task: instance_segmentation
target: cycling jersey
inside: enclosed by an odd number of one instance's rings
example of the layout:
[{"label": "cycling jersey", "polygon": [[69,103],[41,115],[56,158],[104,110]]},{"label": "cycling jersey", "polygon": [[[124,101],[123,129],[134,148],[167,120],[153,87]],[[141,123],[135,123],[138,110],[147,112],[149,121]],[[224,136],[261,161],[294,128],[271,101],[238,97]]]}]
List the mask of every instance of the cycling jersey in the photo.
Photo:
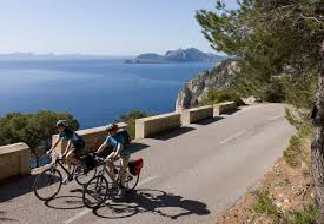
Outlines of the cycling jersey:
[{"label": "cycling jersey", "polygon": [[73,148],[78,152],[85,147],[85,144],[83,140],[78,134],[73,131],[69,129],[65,129],[64,131],[59,134],[59,138],[66,141],[71,141]]},{"label": "cycling jersey", "polygon": [[106,140],[105,140],[104,144],[112,146],[114,151],[117,152],[117,151],[120,146],[120,155],[124,157],[128,157],[130,154],[127,149],[124,148],[124,145],[127,140],[122,135],[117,133],[111,136],[107,136]]}]

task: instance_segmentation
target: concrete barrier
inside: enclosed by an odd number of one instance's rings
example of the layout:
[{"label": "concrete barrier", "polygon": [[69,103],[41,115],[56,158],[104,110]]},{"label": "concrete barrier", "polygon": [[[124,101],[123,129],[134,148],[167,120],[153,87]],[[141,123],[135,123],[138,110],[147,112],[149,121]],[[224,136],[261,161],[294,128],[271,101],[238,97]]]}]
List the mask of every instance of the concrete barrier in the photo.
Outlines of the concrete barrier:
[{"label": "concrete barrier", "polygon": [[31,155],[31,151],[27,144],[23,143],[16,143],[9,145],[0,147],[0,180],[6,179],[6,178],[19,175],[27,175],[31,173],[30,163]]},{"label": "concrete barrier", "polygon": [[196,108],[191,109],[183,110],[181,114],[181,121],[182,125],[187,125],[198,122],[199,121],[204,120],[209,118],[213,118],[213,106],[211,105],[206,105],[208,106],[203,106]]},{"label": "concrete barrier", "polygon": [[180,128],[181,124],[181,115],[178,113],[171,113],[169,114],[164,114],[141,119],[137,119],[135,122],[135,137],[136,139],[140,138],[153,137],[157,135],[159,133],[164,132],[166,131]]},{"label": "concrete barrier", "polygon": [[222,103],[214,105],[213,104],[214,110],[214,116],[217,116],[223,114],[227,114],[233,112],[238,109],[238,107],[236,103],[234,102],[225,102],[227,103]]},{"label": "concrete barrier", "polygon": [[[92,152],[98,149],[99,146],[103,143],[106,138],[107,134],[106,130],[107,126],[101,126],[99,127],[95,127],[90,129],[80,130],[75,132],[84,139],[86,144],[86,149],[88,152]],[[63,153],[65,151],[67,143],[65,141],[60,143],[59,144],[56,148],[55,151],[59,153]],[[119,122],[118,125],[120,129],[125,129],[127,126],[127,124],[123,122]],[[53,143],[57,141],[58,135],[54,135],[52,138]]]}]

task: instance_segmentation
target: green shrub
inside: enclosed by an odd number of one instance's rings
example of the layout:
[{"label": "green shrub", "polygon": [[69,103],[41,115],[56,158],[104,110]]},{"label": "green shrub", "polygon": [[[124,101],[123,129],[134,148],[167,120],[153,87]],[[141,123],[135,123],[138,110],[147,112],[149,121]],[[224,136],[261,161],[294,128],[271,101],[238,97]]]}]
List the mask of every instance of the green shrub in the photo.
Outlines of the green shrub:
[{"label": "green shrub", "polygon": [[308,114],[308,110],[302,110],[294,108],[295,109],[290,109],[286,108],[285,118],[289,121],[291,125],[295,126],[297,130],[297,134],[291,137],[289,146],[287,148],[284,152],[284,158],[286,163],[292,167],[300,167],[302,160],[308,164],[307,151],[305,151],[305,146],[304,146],[306,139],[310,137],[313,131],[312,123],[307,118]]},{"label": "green shrub", "polygon": [[319,215],[319,209],[313,204],[311,204],[307,206],[301,211],[296,211],[289,214],[287,220],[287,224],[315,224],[317,219]]},{"label": "green shrub", "polygon": [[276,206],[273,202],[273,200],[270,194],[269,190],[261,190],[263,191],[258,191],[256,192],[257,196],[257,199],[253,206],[253,211],[260,214],[271,215],[277,216],[278,212],[279,212]]},{"label": "green shrub", "polygon": [[287,87],[285,84],[285,80],[283,78],[277,77],[279,78],[274,78],[270,81],[272,82],[266,83],[263,87],[259,92],[259,99],[260,97],[263,102],[277,103],[280,103],[285,102],[286,97]]},{"label": "green shrub", "polygon": [[294,107],[295,108],[286,108],[285,111],[285,117],[289,122],[291,125],[295,126],[298,132],[297,135],[302,138],[305,138],[310,137],[313,131],[313,127],[309,118],[310,111],[308,110],[304,110],[298,109]]},{"label": "green shrub", "polygon": [[223,90],[210,90],[204,97],[201,102],[202,105],[214,104],[232,101],[236,103],[238,104],[236,105],[244,105],[244,103],[240,97],[240,95],[234,90],[230,89],[227,89]]},{"label": "green shrub", "polygon": [[286,163],[292,167],[297,167],[301,165],[302,154],[303,150],[303,140],[297,135],[295,135],[290,138],[290,142],[288,147],[287,148],[284,152],[284,159]]},{"label": "green shrub", "polygon": [[40,111],[36,113],[25,114],[19,113],[10,113],[5,116],[0,118],[0,145],[13,144],[11,143],[23,142],[27,143],[29,147],[34,148],[38,146],[44,142],[45,144],[51,139],[52,135],[57,134],[56,121],[62,119],[67,120],[71,128],[75,130],[79,128],[79,122],[71,114],[67,113],[57,113],[50,111]]},{"label": "green shrub", "polygon": [[125,122],[127,123],[127,130],[130,136],[134,139],[135,135],[135,120],[138,119],[144,118],[148,117],[148,114],[146,112],[139,110],[132,110],[127,113],[120,116],[120,119]]}]

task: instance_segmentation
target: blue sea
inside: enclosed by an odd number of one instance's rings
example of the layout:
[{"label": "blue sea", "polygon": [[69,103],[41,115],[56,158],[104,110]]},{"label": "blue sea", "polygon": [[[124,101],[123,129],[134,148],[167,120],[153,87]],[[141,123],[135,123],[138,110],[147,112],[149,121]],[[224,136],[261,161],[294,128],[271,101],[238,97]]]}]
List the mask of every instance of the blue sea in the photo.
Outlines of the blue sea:
[{"label": "blue sea", "polygon": [[133,109],[140,109],[152,114],[172,112],[175,108],[177,93],[183,86],[185,81],[189,80],[200,72],[212,68],[213,64],[199,63],[171,64],[123,64],[124,60],[83,60],[68,60],[50,60],[0,61],[0,117],[10,112],[33,112],[44,109],[62,112],[71,112],[80,122],[81,128],[88,128],[103,125],[119,118],[121,114]]}]

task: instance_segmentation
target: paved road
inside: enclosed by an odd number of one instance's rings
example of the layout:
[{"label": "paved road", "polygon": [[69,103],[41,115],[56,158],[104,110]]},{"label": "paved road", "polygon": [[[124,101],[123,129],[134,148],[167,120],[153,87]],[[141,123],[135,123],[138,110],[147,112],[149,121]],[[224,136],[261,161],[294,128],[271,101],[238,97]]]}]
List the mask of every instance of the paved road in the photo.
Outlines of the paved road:
[{"label": "paved road", "polygon": [[66,186],[57,199],[45,204],[34,197],[30,187],[33,177],[26,178],[12,184],[8,184],[0,187],[0,223],[52,224],[57,223],[69,224],[138,223],[214,223],[217,213],[234,203],[247,189],[255,184],[280,156],[294,130],[284,119],[284,106],[277,104],[267,104],[245,107],[231,115],[226,115],[223,120],[212,121],[190,126],[173,133],[154,139],[147,139],[135,145],[139,152],[134,153],[133,158],[143,157],[145,161],[145,167],[137,194],[130,195],[126,202],[110,202],[94,211],[83,207],[77,185]]}]

